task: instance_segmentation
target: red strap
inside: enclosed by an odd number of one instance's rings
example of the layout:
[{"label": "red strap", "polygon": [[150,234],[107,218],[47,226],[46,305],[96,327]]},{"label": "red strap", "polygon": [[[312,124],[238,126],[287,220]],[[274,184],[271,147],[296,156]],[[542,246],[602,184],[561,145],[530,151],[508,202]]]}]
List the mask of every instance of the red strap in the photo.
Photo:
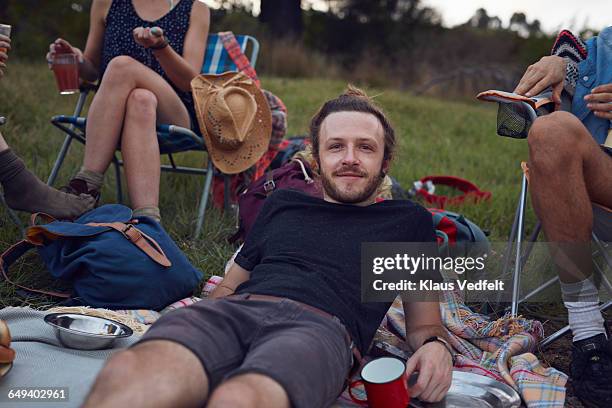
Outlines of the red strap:
[{"label": "red strap", "polygon": [[69,298],[70,294],[61,292],[49,291],[45,291],[43,290],[30,288],[13,282],[8,276],[9,267],[18,259],[29,250],[35,246],[26,240],[22,240],[7,249],[0,257],[0,273],[6,282],[30,292],[38,293],[61,298]]},{"label": "red strap", "polygon": [[463,203],[467,199],[472,199],[476,202],[483,200],[487,200],[491,198],[491,193],[487,191],[481,191],[476,185],[469,181],[455,176],[443,176],[428,176],[424,177],[420,180],[424,185],[427,181],[431,181],[435,185],[443,185],[452,187],[463,192],[463,194],[452,197],[441,195],[431,194],[424,188],[417,190],[417,193],[424,197],[425,200],[430,203],[438,206],[443,209],[446,204],[454,205]]},{"label": "red strap", "polygon": [[219,32],[218,34],[227,52],[239,71],[244,73],[255,82],[255,83],[260,89],[261,85],[255,70],[251,65],[249,60],[243,52],[234,35],[230,30],[226,32]]}]

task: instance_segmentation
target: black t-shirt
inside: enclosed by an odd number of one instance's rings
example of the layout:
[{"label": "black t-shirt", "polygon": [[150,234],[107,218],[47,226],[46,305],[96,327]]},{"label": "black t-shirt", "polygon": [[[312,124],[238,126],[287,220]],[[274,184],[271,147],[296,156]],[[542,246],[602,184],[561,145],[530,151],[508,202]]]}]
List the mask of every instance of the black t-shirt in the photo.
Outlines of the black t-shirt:
[{"label": "black t-shirt", "polygon": [[430,213],[421,206],[405,200],[389,200],[363,207],[353,205],[332,203],[291,190],[279,190],[268,197],[235,261],[245,269],[251,271],[250,279],[239,286],[235,293],[249,293],[284,297],[313,306],[338,317],[348,329],[354,342],[362,352],[367,350],[378,327],[391,303],[379,302],[361,303],[361,242],[430,242],[436,240]]}]

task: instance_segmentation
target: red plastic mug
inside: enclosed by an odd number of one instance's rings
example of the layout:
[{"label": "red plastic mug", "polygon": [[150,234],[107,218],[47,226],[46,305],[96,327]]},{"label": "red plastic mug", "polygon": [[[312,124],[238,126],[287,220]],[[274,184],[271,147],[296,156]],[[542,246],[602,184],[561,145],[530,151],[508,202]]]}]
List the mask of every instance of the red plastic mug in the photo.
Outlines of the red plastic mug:
[{"label": "red plastic mug", "polygon": [[[390,357],[381,357],[368,362],[362,369],[360,375],[362,380],[352,382],[349,387],[349,393],[353,401],[363,406],[368,406],[372,408],[404,408],[408,407],[410,400],[410,395],[407,384],[407,378],[405,373],[406,367],[405,362],[399,359]],[[353,388],[362,383],[366,391],[367,400],[357,399],[353,394]]]}]

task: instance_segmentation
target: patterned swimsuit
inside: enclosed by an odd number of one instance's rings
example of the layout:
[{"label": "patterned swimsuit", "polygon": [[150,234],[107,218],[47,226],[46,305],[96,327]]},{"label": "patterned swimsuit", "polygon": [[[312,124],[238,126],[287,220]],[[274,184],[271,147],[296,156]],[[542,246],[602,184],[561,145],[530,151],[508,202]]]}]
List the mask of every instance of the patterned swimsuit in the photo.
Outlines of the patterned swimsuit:
[{"label": "patterned swimsuit", "polygon": [[131,0],[113,0],[106,18],[106,27],[104,35],[101,70],[102,75],[113,58],[124,55],[132,57],[161,75],[173,88],[188,110],[193,124],[197,123],[195,115],[192,93],[179,90],[169,79],[150,49],[145,48],[135,42],[132,32],[136,27],[152,27],[157,26],[163,29],[164,33],[170,45],[179,55],[183,55],[183,47],[186,34],[189,27],[190,15],[194,0],[180,0],[178,4],[166,14],[157,20],[153,21],[142,20],[136,11]]}]

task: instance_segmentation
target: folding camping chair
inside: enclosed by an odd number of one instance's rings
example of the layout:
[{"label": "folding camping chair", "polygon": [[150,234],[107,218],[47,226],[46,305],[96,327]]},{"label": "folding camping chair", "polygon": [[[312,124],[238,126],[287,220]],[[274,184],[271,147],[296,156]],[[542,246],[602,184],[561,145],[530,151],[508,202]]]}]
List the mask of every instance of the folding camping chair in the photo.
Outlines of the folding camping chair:
[{"label": "folding camping chair", "polygon": [[[501,273],[504,277],[509,270],[512,259],[515,266],[512,275],[512,297],[510,311],[512,316],[517,316],[519,305],[555,284],[559,279],[557,275],[521,297],[521,275],[529,257],[541,231],[541,221],[537,223],[534,230],[523,248],[524,226],[528,187],[528,170],[525,163],[520,163],[523,171],[519,198]],[[498,134],[515,138],[526,138],[531,124],[541,114],[546,114],[541,108],[539,102],[527,101],[522,97],[499,91],[487,91],[478,95],[478,99],[499,103],[498,120]],[[607,268],[612,268],[612,256],[609,251],[612,241],[612,231],[598,226],[612,223],[612,210],[593,204],[594,212],[594,228],[592,234],[592,240],[595,249],[593,253],[595,271],[600,274],[603,287],[612,295],[612,285],[605,274]],[[541,347],[546,347],[570,331],[569,324],[563,328],[550,335],[540,343]],[[603,312],[612,306],[612,301],[608,300],[599,307]],[[594,260],[601,256],[602,265]]]},{"label": "folding camping chair", "polygon": [[[213,176],[215,170],[212,161],[209,157],[207,168],[177,166],[172,154],[183,151],[192,150],[206,151],[203,137],[189,129],[169,124],[157,125],[158,140],[160,145],[160,154],[167,154],[170,164],[162,164],[161,171],[205,176],[203,190],[200,199],[193,238],[198,238],[201,232]],[[89,93],[97,89],[96,85],[86,84],[81,87],[81,90],[73,116],[58,115],[51,119],[52,124],[67,134],[48,179],[47,184],[52,185],[56,179],[72,141],[76,140],[84,144],[86,140],[85,130],[86,118],[80,116]],[[218,74],[225,72],[237,70],[236,66],[226,50],[218,34],[209,34],[201,73]],[[247,48],[251,43],[251,47],[248,57],[252,68],[256,65],[259,49],[259,43],[254,37],[246,35],[237,35],[236,39],[241,48],[242,52],[246,54]],[[123,199],[121,183],[121,167],[123,163],[115,154],[112,160],[116,176],[116,187],[117,201],[121,203]],[[172,136],[181,136],[194,141],[197,148],[185,149],[172,144]],[[224,204],[227,211],[229,205],[229,177],[224,174],[225,190]]]}]

